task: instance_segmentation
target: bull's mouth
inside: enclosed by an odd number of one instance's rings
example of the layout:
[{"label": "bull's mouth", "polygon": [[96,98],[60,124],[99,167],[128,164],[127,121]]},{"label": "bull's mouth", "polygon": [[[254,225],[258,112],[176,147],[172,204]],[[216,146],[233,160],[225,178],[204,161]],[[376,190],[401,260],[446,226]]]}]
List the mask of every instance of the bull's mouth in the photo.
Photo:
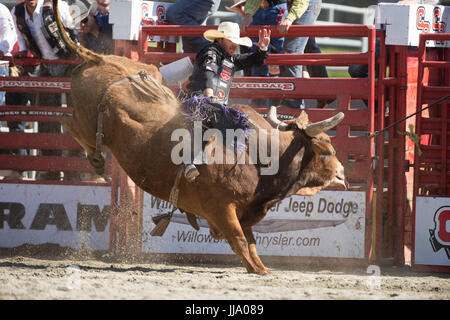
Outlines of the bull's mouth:
[{"label": "bull's mouth", "polygon": [[330,185],[333,186],[340,186],[340,185],[344,186],[345,190],[349,189],[348,188],[347,184],[345,180],[345,177],[337,175],[336,175],[334,179],[333,180]]}]

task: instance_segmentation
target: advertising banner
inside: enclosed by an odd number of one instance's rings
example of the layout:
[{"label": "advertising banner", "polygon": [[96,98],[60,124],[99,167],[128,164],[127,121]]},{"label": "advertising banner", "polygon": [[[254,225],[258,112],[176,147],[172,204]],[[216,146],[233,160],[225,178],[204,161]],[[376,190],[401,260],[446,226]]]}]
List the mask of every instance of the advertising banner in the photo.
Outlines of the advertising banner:
[{"label": "advertising banner", "polygon": [[450,266],[450,198],[440,197],[416,197],[415,226],[414,234],[415,238],[414,245],[414,264],[441,266]]},{"label": "advertising banner", "polygon": [[[257,247],[259,255],[324,257],[345,258],[364,258],[366,196],[364,192],[342,191],[322,191],[311,197],[295,195],[285,199],[269,210],[265,219],[253,227]],[[226,240],[216,240],[211,237],[207,223],[204,219],[196,218],[201,230],[197,231],[190,226],[184,214],[177,210],[174,215],[166,231],[162,237],[153,237],[149,234],[155,226],[152,220],[154,216],[170,212],[172,208],[171,204],[145,193],[144,198],[143,231],[143,252],[152,253],[184,253],[207,254],[233,254]]]},{"label": "advertising banner", "polygon": [[38,244],[51,243],[76,249],[101,250],[108,250],[109,244],[110,187],[105,186],[75,186],[53,185],[17,184],[0,184],[0,247],[15,247],[25,244]]}]

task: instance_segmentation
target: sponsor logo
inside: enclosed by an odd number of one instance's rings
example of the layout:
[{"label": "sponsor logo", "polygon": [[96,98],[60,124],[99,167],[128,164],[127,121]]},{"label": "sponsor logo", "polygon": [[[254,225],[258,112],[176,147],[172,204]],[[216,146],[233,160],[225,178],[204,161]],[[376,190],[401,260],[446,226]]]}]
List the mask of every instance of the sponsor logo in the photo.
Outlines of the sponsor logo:
[{"label": "sponsor logo", "polygon": [[221,73],[221,76],[224,81],[228,81],[231,77],[232,72],[230,68],[224,67]]},{"label": "sponsor logo", "polygon": [[[75,227],[71,225],[65,206],[61,203],[41,203],[35,213],[34,211],[34,217],[29,228],[31,230],[45,230],[48,225],[54,225],[58,231],[73,231],[74,227],[76,231],[82,231],[91,232],[94,228],[96,232],[104,232],[108,223],[110,214],[110,206],[104,206],[101,211],[99,205],[77,204],[77,218]],[[22,221],[27,213],[25,205],[21,203],[13,202],[0,202],[0,230],[5,228],[6,223],[10,229],[28,229]]]},{"label": "sponsor logo", "polygon": [[164,6],[160,5],[159,5],[156,10],[157,18],[157,23],[158,25],[162,25],[167,24],[166,21],[166,14]]},{"label": "sponsor logo", "polygon": [[437,32],[444,32],[445,30],[445,23],[441,21],[441,8],[437,7],[435,7],[433,11],[433,30]]},{"label": "sponsor logo", "polygon": [[431,24],[430,22],[425,20],[425,7],[421,6],[419,8],[418,6],[417,13],[416,26],[417,30],[423,31],[424,33],[428,33],[430,30]]},{"label": "sponsor logo", "polygon": [[273,90],[290,91],[294,91],[295,87],[294,83],[279,83],[277,82],[273,83],[269,82],[259,83],[240,82],[236,82],[232,84],[232,88],[237,89],[268,89]]},{"label": "sponsor logo", "polygon": [[156,16],[153,16],[148,4],[144,2],[141,6],[141,24],[142,26],[151,25],[156,25],[154,24],[160,25],[167,24],[166,21],[166,16],[165,7],[162,5],[158,5],[156,9]]},{"label": "sponsor logo", "polygon": [[416,26],[417,30],[423,31],[425,34],[432,31],[436,33],[444,33],[446,28],[446,23],[442,21],[442,12],[441,7],[433,7],[432,22],[426,20],[426,8],[422,6],[417,7],[416,22]]},{"label": "sponsor logo", "polygon": [[23,88],[54,88],[58,89],[69,90],[71,89],[71,85],[69,81],[66,82],[62,81],[49,81],[27,80],[0,80],[0,88],[14,87]]},{"label": "sponsor logo", "polygon": [[429,229],[430,237],[429,239],[432,247],[433,251],[436,252],[443,248],[446,253],[448,258],[450,259],[450,206],[443,206],[436,211],[434,215],[434,221],[435,225],[434,229]]},{"label": "sponsor logo", "polygon": [[225,95],[223,90],[219,90],[217,94],[217,96],[219,99],[223,99],[225,96]]},{"label": "sponsor logo", "polygon": [[148,4],[144,3],[141,6],[141,25],[143,26],[150,25],[154,25],[155,23],[151,15],[150,8],[149,10]]}]

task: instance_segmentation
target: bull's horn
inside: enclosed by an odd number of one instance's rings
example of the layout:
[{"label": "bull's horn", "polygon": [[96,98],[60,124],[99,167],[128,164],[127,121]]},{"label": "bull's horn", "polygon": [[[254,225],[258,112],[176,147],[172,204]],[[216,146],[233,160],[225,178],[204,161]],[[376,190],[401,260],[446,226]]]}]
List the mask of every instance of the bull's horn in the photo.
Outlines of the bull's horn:
[{"label": "bull's horn", "polygon": [[305,129],[306,134],[311,137],[314,137],[321,133],[326,131],[334,127],[342,121],[344,117],[344,113],[340,112],[339,113],[332,117],[328,119],[315,123],[308,125]]},{"label": "bull's horn", "polygon": [[285,131],[288,125],[288,124],[285,123],[277,119],[277,113],[276,109],[278,109],[274,106],[271,106],[267,117],[268,121],[273,127],[278,129],[282,131]]}]

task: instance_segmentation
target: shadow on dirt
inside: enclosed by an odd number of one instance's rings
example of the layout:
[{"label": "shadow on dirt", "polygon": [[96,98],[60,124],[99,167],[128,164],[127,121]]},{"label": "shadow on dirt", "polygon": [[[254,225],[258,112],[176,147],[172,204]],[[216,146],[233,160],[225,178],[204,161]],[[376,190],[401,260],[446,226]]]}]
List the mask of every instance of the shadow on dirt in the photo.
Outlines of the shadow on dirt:
[{"label": "shadow on dirt", "polygon": [[[189,265],[202,266],[208,268],[208,272],[222,274],[224,269],[239,268],[243,266],[235,255],[216,256],[212,257],[181,254],[146,254],[114,253],[109,251],[77,250],[55,244],[45,243],[47,244],[33,245],[28,244],[13,248],[0,248],[0,259],[9,258],[18,258],[14,262],[8,261],[0,262],[0,267],[11,267],[35,269],[44,269],[49,266],[38,264],[25,264],[20,262],[20,257],[26,257],[40,260],[67,261],[67,266],[59,266],[63,268],[75,263],[82,270],[91,270],[121,272],[131,272],[135,271],[146,273],[151,272],[168,273],[178,271],[184,266]],[[298,271],[308,273],[362,275],[370,276],[373,272],[369,272],[369,263],[365,262],[356,264],[329,262],[322,260],[295,257],[295,259],[279,261],[273,257],[261,256],[263,260],[269,269],[275,273],[281,273],[285,271]],[[450,280],[450,274],[418,271],[413,271],[409,265],[403,266],[379,266],[380,276],[403,277],[424,277],[431,276]],[[89,266],[82,261],[94,260],[111,265],[102,267]],[[154,269],[147,265],[153,263],[167,264],[167,268]],[[214,270],[218,268],[223,270]]]}]

